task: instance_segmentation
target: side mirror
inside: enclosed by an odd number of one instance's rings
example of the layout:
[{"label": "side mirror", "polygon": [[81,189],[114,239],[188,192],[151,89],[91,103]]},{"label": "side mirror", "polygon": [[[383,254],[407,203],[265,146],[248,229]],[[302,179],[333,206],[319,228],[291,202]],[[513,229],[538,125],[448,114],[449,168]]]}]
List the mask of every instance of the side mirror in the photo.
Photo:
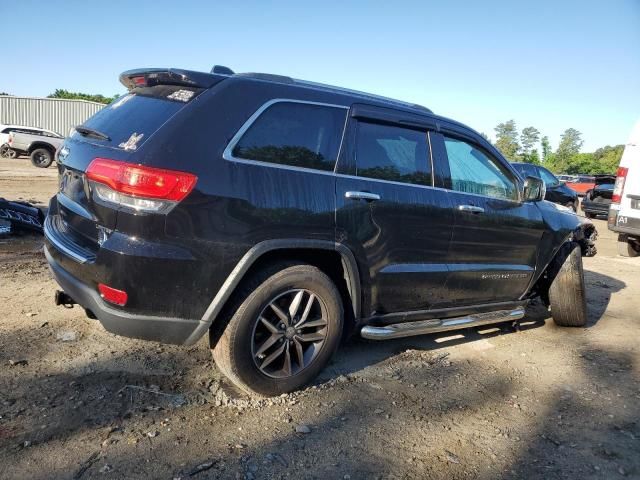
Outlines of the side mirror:
[{"label": "side mirror", "polygon": [[531,176],[527,176],[524,182],[523,197],[523,201],[528,202],[535,202],[539,201],[544,200],[546,193],[546,187],[544,183],[540,178]]}]

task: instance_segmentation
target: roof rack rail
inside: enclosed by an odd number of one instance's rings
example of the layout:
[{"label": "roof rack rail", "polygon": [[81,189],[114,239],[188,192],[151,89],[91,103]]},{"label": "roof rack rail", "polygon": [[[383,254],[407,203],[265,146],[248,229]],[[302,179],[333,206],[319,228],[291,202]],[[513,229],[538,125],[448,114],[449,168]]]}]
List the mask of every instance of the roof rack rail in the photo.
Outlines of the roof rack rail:
[{"label": "roof rack rail", "polygon": [[318,87],[338,93],[354,94],[366,98],[383,101],[391,104],[411,108],[417,108],[425,111],[429,113],[433,113],[431,109],[421,105],[374,94],[351,89],[324,84],[310,81],[295,79],[294,82],[303,86]]},{"label": "roof rack rail", "polygon": [[[421,105],[413,103],[351,89],[315,82],[297,79],[288,76],[264,73],[248,72],[246,73],[237,73],[233,76],[238,76],[267,81],[289,84],[294,84],[309,88],[318,88],[335,93],[350,94],[356,95],[363,98],[382,101],[393,105],[408,108],[419,109],[429,113],[434,113],[431,109]],[[220,67],[225,69],[228,67]]]},{"label": "roof rack rail", "polygon": [[239,76],[255,79],[289,84],[294,83],[294,79],[288,76],[273,74],[254,72],[248,72],[244,73],[238,73],[234,75]]}]

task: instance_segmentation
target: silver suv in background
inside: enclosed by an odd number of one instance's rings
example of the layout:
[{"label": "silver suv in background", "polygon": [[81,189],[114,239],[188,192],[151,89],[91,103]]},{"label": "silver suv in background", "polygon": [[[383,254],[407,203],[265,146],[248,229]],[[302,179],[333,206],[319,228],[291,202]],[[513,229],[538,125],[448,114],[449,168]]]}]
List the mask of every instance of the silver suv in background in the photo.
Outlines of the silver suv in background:
[{"label": "silver suv in background", "polygon": [[22,125],[14,125],[0,124],[0,152],[1,156],[9,158],[14,158],[17,156],[17,152],[9,147],[8,143],[9,135],[14,132],[37,134],[37,135],[48,134],[57,135],[55,132],[41,128]]},{"label": "silver suv in background", "polygon": [[50,166],[54,159],[56,150],[63,144],[64,137],[54,132],[42,130],[32,133],[17,130],[9,134],[8,143],[9,148],[20,154],[29,155],[34,166],[42,168],[46,168]]}]

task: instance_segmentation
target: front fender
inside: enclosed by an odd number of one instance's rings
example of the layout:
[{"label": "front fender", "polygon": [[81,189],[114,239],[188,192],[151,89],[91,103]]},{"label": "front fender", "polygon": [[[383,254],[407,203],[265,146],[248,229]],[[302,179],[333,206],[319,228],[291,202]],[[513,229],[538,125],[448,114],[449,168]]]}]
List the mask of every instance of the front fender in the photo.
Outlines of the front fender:
[{"label": "front fender", "polygon": [[594,256],[597,252],[595,244],[597,237],[597,232],[593,223],[586,218],[577,216],[573,211],[565,207],[546,201],[541,201],[536,204],[542,215],[545,226],[545,230],[539,243],[536,264],[535,274],[526,293],[523,298],[529,297],[536,293],[536,286],[558,254],[562,255],[562,247],[568,243],[575,242],[580,245],[583,256]]}]

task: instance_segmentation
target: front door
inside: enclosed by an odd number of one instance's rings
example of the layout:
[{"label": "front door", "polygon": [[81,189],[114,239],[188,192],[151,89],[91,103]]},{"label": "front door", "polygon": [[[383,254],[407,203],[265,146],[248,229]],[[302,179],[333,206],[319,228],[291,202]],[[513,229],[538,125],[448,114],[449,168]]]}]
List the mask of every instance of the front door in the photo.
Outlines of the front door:
[{"label": "front door", "polygon": [[433,148],[447,158],[439,158],[438,161],[445,161],[450,171],[450,191],[455,222],[450,248],[449,278],[445,288],[453,306],[472,305],[517,300],[525,291],[534,273],[538,248],[544,229],[543,217],[535,204],[521,202],[518,178],[503,162],[480,145],[452,134],[438,134],[432,136],[433,142],[445,148]]},{"label": "front door", "polygon": [[364,285],[363,316],[431,309],[445,302],[444,287],[448,272],[447,258],[453,223],[447,191],[433,187],[432,166],[427,128],[411,128],[399,125],[351,118],[337,178],[337,241],[346,245],[355,253],[358,259]]}]

